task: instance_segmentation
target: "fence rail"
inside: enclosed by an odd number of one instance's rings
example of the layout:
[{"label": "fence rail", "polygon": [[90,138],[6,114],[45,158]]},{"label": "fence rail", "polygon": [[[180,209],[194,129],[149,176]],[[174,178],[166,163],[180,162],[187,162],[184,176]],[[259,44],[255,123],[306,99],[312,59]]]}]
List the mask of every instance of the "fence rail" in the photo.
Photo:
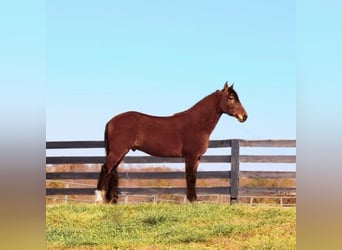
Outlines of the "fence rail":
[{"label": "fence rail", "polygon": [[[229,171],[199,171],[196,178],[203,179],[230,179],[230,186],[206,187],[198,187],[196,192],[208,194],[225,194],[230,195],[232,203],[237,201],[239,195],[258,194],[269,194],[292,193],[296,192],[296,188],[286,187],[240,187],[239,182],[241,178],[296,178],[296,172],[278,171],[240,171],[240,163],[296,163],[296,155],[240,155],[240,147],[247,147],[289,148],[296,148],[296,140],[213,140],[209,142],[209,148],[231,148],[230,155],[228,149],[226,155],[206,155],[201,157],[201,163],[230,163],[231,167]],[[46,164],[101,164],[105,161],[103,156],[46,156]],[[46,143],[46,150],[57,149],[79,149],[104,148],[104,141],[51,141]],[[125,172],[118,175],[122,179],[182,179],[186,176],[184,172]],[[142,187],[140,188],[119,188],[120,193],[133,194],[184,194],[186,191],[184,187]],[[126,156],[123,160],[124,163],[129,164],[138,163],[142,164],[151,163],[182,163],[185,161],[181,158],[164,158],[149,156]],[[91,172],[54,172],[52,173],[46,173],[46,180],[77,179],[98,179],[99,173]],[[46,188],[46,195],[89,195],[94,194],[95,188]]]}]

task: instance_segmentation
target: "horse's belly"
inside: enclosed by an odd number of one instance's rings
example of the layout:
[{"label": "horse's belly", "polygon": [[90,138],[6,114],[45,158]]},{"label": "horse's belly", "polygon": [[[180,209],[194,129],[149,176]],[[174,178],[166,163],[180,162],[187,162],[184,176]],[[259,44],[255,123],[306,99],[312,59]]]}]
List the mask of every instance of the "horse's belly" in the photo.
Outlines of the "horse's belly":
[{"label": "horse's belly", "polygon": [[182,157],[181,153],[174,151],[166,151],[152,150],[154,149],[150,150],[141,149],[141,151],[142,151],[150,155],[158,157]]},{"label": "horse's belly", "polygon": [[181,141],[176,138],[178,137],[170,137],[166,136],[162,137],[156,137],[152,135],[151,136],[145,137],[143,141],[138,142],[138,145],[134,148],[154,156],[161,157],[182,157],[182,146],[180,142]]}]

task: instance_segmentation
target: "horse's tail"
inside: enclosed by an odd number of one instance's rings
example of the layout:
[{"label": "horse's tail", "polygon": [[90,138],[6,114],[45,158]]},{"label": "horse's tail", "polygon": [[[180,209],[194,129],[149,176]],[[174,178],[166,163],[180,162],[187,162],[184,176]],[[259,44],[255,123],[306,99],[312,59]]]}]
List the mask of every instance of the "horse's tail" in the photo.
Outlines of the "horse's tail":
[{"label": "horse's tail", "polygon": [[107,123],[105,128],[104,137],[104,143],[106,155],[107,157],[109,153],[109,149],[108,136],[108,124],[110,123]]},{"label": "horse's tail", "polygon": [[[106,160],[105,158],[104,162],[105,161],[101,168],[101,170],[97,185],[97,190],[95,190],[95,195],[96,197],[95,202],[99,202],[103,200],[103,195],[100,190],[102,190],[104,189],[106,185],[105,183],[107,170],[106,169],[106,163],[105,165]],[[108,123],[107,123],[105,128],[104,137],[104,144],[106,155],[107,157],[109,153],[108,132]]]}]

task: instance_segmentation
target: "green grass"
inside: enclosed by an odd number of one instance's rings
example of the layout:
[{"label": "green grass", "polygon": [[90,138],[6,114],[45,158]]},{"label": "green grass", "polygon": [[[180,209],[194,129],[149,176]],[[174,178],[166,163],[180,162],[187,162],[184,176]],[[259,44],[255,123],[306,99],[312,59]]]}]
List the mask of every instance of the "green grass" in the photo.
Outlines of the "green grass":
[{"label": "green grass", "polygon": [[169,204],[110,205],[75,204],[63,205],[48,205],[46,209],[46,237],[48,249],[197,249],[291,249],[296,249],[296,209],[266,206],[254,207],[243,205],[205,204],[196,203],[183,205]]}]

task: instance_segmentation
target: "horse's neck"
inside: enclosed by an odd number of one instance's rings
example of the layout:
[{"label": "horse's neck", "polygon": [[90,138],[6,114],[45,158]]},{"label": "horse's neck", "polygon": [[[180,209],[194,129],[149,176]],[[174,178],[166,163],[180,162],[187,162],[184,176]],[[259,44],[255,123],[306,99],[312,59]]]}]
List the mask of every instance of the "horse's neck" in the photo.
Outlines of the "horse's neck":
[{"label": "horse's neck", "polygon": [[211,94],[204,98],[188,110],[183,113],[186,113],[191,114],[191,118],[192,118],[194,123],[198,126],[199,125],[201,129],[205,131],[209,136],[213,130],[218,122],[220,118],[222,113],[219,107],[220,95],[218,91]]}]

